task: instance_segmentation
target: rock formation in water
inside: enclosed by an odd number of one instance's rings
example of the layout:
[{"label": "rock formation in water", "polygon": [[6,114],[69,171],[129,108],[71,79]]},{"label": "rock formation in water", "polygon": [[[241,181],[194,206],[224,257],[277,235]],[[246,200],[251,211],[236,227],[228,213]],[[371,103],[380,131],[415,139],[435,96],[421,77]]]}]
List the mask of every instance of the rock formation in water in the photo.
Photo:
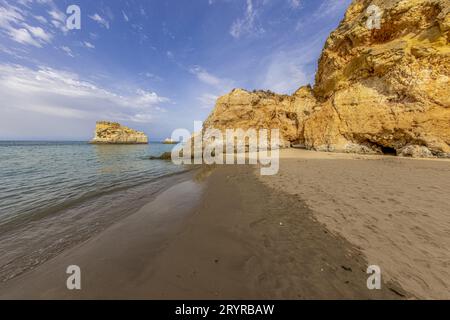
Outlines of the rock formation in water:
[{"label": "rock formation in water", "polygon": [[[314,88],[304,86],[291,96],[275,94],[261,91],[253,92],[237,89],[218,99],[216,107],[205,123],[204,128],[212,127],[220,129],[233,128],[279,128],[284,145],[301,144],[310,149],[325,151],[368,153],[394,153],[405,156],[422,157],[438,156],[450,158],[450,0],[354,0],[340,25],[328,38],[320,59]],[[368,18],[367,9],[370,5],[379,6],[382,14],[380,29],[369,29],[366,24]]]},{"label": "rock formation in water", "polygon": [[91,143],[96,144],[148,144],[148,138],[143,132],[139,132],[114,122],[101,121],[96,123],[95,136],[91,142]]}]

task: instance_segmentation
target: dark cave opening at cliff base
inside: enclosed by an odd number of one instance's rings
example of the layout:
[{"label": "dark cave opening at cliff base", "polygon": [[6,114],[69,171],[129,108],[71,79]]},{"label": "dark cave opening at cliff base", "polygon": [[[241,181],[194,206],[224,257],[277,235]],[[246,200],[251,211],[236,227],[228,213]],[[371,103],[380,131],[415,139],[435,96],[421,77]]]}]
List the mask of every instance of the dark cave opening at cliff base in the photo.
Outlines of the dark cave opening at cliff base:
[{"label": "dark cave opening at cliff base", "polygon": [[383,154],[384,155],[393,156],[397,156],[397,152],[396,149],[389,147],[381,146],[381,150]]},{"label": "dark cave opening at cliff base", "polygon": [[391,156],[398,156],[397,150],[395,148],[388,146],[383,145],[380,143],[369,140],[363,140],[362,142],[358,142],[362,145],[368,146],[369,148],[373,150],[380,150],[382,155]]}]

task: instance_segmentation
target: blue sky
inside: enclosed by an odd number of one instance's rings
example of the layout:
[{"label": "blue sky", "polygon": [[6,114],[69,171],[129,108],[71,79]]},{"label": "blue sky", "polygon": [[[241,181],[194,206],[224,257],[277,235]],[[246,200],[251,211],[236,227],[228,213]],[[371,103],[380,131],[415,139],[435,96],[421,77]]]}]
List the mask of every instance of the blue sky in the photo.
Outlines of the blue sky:
[{"label": "blue sky", "polygon": [[[213,108],[215,99],[235,88],[271,90],[280,93],[292,93],[301,86],[313,82],[319,56],[328,35],[340,22],[351,0],[122,0],[0,0],[0,139],[88,140],[92,137],[96,120],[113,120],[146,132],[152,140],[160,140],[170,136],[175,128],[192,129],[193,121],[205,119]],[[81,30],[66,29],[66,8],[73,3],[81,8]]]}]

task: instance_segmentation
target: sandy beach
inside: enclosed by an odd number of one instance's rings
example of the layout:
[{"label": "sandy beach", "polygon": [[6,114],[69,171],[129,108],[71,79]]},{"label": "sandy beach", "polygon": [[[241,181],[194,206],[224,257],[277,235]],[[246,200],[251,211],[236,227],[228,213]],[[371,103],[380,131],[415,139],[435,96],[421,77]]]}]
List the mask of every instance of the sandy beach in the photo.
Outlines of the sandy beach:
[{"label": "sandy beach", "polygon": [[[195,1],[78,1],[77,5],[62,1],[0,0],[0,251],[0,300],[118,300],[122,299],[167,300],[450,300],[450,0]],[[242,303],[240,313],[256,311]]]},{"label": "sandy beach", "polygon": [[[284,150],[279,175],[260,177],[258,168],[250,166],[227,166],[203,167],[186,174],[184,179],[161,193],[137,212],[123,219],[87,241],[68,250],[33,270],[0,285],[0,298],[39,299],[116,299],[120,298],[199,299],[376,299],[449,298],[449,234],[448,200],[445,196],[445,187],[450,175],[449,161],[415,160],[390,157],[319,153],[300,150]],[[66,267],[77,264],[82,270],[82,291],[69,291],[66,287]],[[369,264],[378,264],[382,270],[382,290],[368,290],[366,269]]]},{"label": "sandy beach", "polygon": [[278,175],[261,179],[268,186],[279,189],[303,199],[312,211],[315,219],[326,226],[328,230],[345,238],[362,252],[369,262],[381,266],[385,280],[394,280],[415,297],[429,299],[450,299],[450,199],[448,195],[450,176],[450,161],[434,159],[425,160],[396,157],[354,155],[350,154],[321,153],[298,150],[285,150],[283,154],[282,164]]}]

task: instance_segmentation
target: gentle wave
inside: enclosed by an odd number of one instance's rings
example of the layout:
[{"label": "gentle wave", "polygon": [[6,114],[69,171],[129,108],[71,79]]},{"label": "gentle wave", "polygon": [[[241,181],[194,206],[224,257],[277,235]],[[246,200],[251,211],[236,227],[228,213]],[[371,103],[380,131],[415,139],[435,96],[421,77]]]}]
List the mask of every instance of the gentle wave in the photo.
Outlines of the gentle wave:
[{"label": "gentle wave", "polygon": [[177,172],[183,169],[166,162],[154,161],[147,160],[152,155],[157,155],[170,150],[168,146],[161,144],[151,144],[147,146],[96,146],[81,142],[25,142],[8,141],[0,143],[1,150],[0,157],[0,216],[0,231],[8,227],[42,217],[48,214],[54,214],[61,210],[98,196],[119,191],[153,181],[158,178]]}]

